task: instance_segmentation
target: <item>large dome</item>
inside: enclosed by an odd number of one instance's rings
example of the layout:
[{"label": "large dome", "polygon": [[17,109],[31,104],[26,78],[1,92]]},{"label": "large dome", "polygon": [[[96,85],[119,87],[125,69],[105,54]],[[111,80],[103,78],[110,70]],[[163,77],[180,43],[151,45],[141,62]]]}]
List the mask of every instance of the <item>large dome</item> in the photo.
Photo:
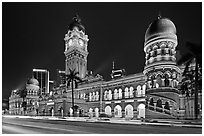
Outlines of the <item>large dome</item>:
[{"label": "large dome", "polygon": [[76,14],[74,18],[73,19],[72,23],[70,24],[68,29],[71,30],[73,30],[76,26],[78,29],[79,30],[83,30],[81,31],[85,32],[85,28],[84,27],[81,23],[81,20],[77,14]]},{"label": "large dome", "polygon": [[28,80],[27,83],[28,84],[37,85],[38,86],[39,84],[38,80],[34,78],[32,78]]},{"label": "large dome", "polygon": [[172,34],[176,34],[176,28],[174,24],[170,19],[166,18],[164,18],[158,17],[158,19],[151,23],[146,31],[145,36],[145,42],[146,42],[152,38],[156,37],[157,35]]}]

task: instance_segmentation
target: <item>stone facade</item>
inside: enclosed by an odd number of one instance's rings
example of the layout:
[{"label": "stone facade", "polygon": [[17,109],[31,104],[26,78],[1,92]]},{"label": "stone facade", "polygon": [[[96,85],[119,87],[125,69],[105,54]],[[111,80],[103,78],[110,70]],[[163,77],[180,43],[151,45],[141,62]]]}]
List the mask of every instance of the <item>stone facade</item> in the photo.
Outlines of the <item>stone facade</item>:
[{"label": "stone facade", "polygon": [[[114,75],[110,81],[104,81],[103,77],[98,74],[95,76],[88,74],[87,67],[87,60],[88,52],[87,48],[88,44],[88,37],[85,33],[85,29],[82,24],[78,16],[77,15],[69,26],[69,30],[64,39],[65,41],[65,73],[69,75],[69,69],[74,69],[79,72],[79,77],[82,78],[83,82],[79,83],[78,87],[74,86],[74,104],[78,107],[77,116],[82,116],[99,117],[100,114],[105,114],[110,117],[123,118],[178,118],[193,117],[193,106],[194,100],[192,96],[189,102],[186,97],[181,95],[178,88],[181,75],[185,67],[176,65],[176,56],[175,58],[177,42],[176,29],[172,21],[166,18],[159,18],[150,25],[146,32],[145,36],[144,51],[146,55],[146,60],[143,73],[139,73],[131,75],[114,78]],[[60,117],[69,116],[73,116],[72,103],[72,90],[66,83],[56,88],[49,93],[42,95],[39,97],[27,97],[31,100],[37,102],[37,104],[31,103],[28,110],[38,111],[33,113],[37,115],[44,116],[56,116]],[[10,100],[11,113],[19,113],[12,105],[21,98],[17,97],[14,98],[12,94],[12,100]],[[199,103],[201,108],[202,93],[199,93]],[[187,107],[186,103],[191,106]]]}]

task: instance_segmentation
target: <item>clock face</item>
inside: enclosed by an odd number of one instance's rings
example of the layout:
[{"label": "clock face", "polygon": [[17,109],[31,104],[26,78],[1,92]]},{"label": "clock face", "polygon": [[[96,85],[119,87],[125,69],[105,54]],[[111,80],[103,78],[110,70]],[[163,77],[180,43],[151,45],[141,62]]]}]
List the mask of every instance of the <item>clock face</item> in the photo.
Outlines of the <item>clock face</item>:
[{"label": "clock face", "polygon": [[68,41],[68,45],[71,46],[72,44],[72,39],[71,39]]},{"label": "clock face", "polygon": [[80,39],[79,41],[79,45],[82,46],[83,46],[84,43],[83,40]]}]

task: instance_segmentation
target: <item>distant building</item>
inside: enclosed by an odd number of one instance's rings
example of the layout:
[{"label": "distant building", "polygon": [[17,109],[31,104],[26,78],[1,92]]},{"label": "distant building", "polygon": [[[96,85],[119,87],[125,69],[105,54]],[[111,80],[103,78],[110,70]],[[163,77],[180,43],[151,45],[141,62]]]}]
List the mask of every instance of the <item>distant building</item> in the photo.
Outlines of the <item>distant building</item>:
[{"label": "distant building", "polygon": [[113,79],[117,78],[121,78],[121,77],[125,76],[125,69],[115,69],[115,64],[113,60],[113,65],[111,73],[111,78]]},{"label": "distant building", "polygon": [[44,69],[33,69],[33,77],[38,80],[41,93],[42,94],[50,93],[49,92],[49,71]]},{"label": "distant building", "polygon": [[60,71],[62,70],[57,69],[57,76],[56,85],[57,87],[65,85],[66,83],[65,71]]}]

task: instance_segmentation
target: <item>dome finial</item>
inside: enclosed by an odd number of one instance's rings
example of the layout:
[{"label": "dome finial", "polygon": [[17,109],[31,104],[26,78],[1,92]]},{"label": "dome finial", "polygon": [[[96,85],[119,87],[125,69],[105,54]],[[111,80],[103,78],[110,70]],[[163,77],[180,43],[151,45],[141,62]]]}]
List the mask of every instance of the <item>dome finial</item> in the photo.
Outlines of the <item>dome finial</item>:
[{"label": "dome finial", "polygon": [[77,22],[81,22],[81,20],[77,12],[76,11],[74,18],[73,16],[73,20]]},{"label": "dome finial", "polygon": [[159,9],[158,18],[159,19],[161,19],[162,18],[160,10]]}]

